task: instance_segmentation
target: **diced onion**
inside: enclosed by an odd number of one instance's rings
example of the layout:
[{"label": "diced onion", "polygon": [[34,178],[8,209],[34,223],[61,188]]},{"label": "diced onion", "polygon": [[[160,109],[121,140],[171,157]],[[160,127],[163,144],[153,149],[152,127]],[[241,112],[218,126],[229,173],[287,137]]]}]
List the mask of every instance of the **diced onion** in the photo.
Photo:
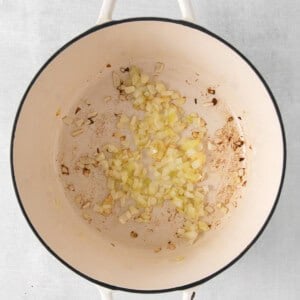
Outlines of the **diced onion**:
[{"label": "diced onion", "polygon": [[[183,227],[178,229],[177,234],[191,241],[195,240],[200,232],[206,231],[210,228],[203,220],[206,210],[204,210],[204,195],[197,185],[202,179],[203,170],[205,165],[205,155],[203,151],[202,140],[206,131],[206,123],[195,113],[187,115],[181,107],[187,100],[177,92],[169,89],[163,83],[151,81],[149,76],[143,73],[135,66],[131,66],[129,70],[129,76],[121,83],[119,75],[113,72],[113,80],[114,86],[128,94],[134,108],[144,112],[143,117],[138,119],[136,115],[129,117],[124,114],[120,115],[117,125],[119,129],[129,130],[133,138],[135,149],[130,151],[127,138],[122,139],[120,146],[109,144],[104,147],[106,151],[98,153],[95,157],[105,172],[107,179],[107,184],[110,194],[95,210],[104,215],[111,214],[115,201],[120,201],[121,207],[125,207],[126,199],[130,199],[135,203],[119,216],[120,223],[124,224],[132,219],[138,222],[147,222],[151,220],[152,209],[165,201],[169,200],[184,217]],[[181,137],[188,126],[192,126],[192,138]],[[146,154],[150,160],[151,164],[147,169],[143,158]],[[160,63],[157,67],[161,72],[164,66]],[[118,136],[122,136],[121,132]]]}]

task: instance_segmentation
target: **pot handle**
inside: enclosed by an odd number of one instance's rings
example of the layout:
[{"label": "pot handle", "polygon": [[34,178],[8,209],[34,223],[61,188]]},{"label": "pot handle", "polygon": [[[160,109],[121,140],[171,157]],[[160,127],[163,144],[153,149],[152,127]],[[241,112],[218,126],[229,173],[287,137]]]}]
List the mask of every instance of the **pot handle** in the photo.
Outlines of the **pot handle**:
[{"label": "pot handle", "polygon": [[[112,19],[112,15],[114,8],[116,0],[103,0],[103,1],[98,18],[96,24],[97,25],[107,22],[111,21]],[[189,22],[195,22],[195,20],[193,16],[193,13],[191,4],[190,0],[177,0],[182,16],[182,19]]]},{"label": "pot handle", "polygon": [[112,294],[112,290],[108,289],[103,287],[97,286],[97,288],[99,291],[101,296],[101,300],[113,300]]},{"label": "pot handle", "polygon": [[[103,287],[97,286],[97,288],[99,291],[101,296],[101,300],[113,300],[112,294],[112,290],[108,289]],[[195,294],[194,290],[190,289],[189,290],[185,290],[183,291],[182,300],[194,300],[195,298]]]},{"label": "pot handle", "polygon": [[189,290],[185,290],[183,291],[183,295],[182,299],[185,300],[195,300],[195,296],[196,294],[194,290],[192,289],[187,289]]}]

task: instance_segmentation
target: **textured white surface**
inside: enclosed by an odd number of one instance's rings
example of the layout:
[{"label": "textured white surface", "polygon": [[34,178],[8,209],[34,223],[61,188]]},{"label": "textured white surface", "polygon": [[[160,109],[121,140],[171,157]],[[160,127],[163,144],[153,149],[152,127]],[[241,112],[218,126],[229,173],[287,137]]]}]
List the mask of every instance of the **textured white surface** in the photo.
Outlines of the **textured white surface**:
[{"label": "textured white surface", "polygon": [[[281,109],[286,129],[288,144],[288,164],[286,181],[278,207],[268,227],[260,239],[240,261],[228,270],[209,282],[197,288],[197,299],[246,299],[300,299],[300,254],[299,250],[300,222],[299,214],[300,146],[299,132],[300,124],[300,71],[300,4],[298,0],[281,1],[277,0],[213,0],[193,0],[194,12],[198,23],[226,39],[244,53],[258,68],[269,84]],[[9,146],[11,130],[15,113],[23,93],[33,76],[48,57],[62,45],[73,37],[94,25],[101,2],[97,0],[84,1],[80,0],[49,1],[41,0],[0,0],[0,186],[1,198],[0,221],[0,299],[92,299],[101,299],[98,291],[92,284],[73,273],[62,265],[44,249],[29,228],[19,208],[11,185],[9,163]],[[181,17],[175,0],[155,1],[139,0],[118,0],[114,18],[142,16]],[[116,292],[113,299],[180,299],[180,293],[160,295],[138,295]]]}]

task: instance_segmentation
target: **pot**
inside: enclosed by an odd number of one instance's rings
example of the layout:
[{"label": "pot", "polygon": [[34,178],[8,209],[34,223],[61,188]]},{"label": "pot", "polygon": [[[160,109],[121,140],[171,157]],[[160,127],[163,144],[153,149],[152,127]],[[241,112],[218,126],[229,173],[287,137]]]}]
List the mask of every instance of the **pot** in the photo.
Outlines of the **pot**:
[{"label": "pot", "polygon": [[[286,156],[284,131],[278,107],[272,94],[264,79],[246,57],[226,41],[202,27],[193,23],[192,10],[189,1],[179,0],[183,20],[174,20],[162,18],[134,18],[111,22],[114,0],[104,0],[97,25],[73,39],[61,48],[46,62],[33,79],[23,97],[15,119],[11,145],[11,165],[13,181],[17,197],[24,215],[33,231],[45,247],[61,262],[75,272],[99,286],[104,299],[111,299],[111,290],[120,290],[144,293],[156,293],[183,290],[185,299],[191,298],[194,287],[212,278],[233,264],[249,249],[262,233],[275,208],[283,182]],[[130,64],[136,64],[148,71],[156,61],[164,62],[165,68],[162,79],[192,99],[198,95],[201,87],[216,87],[218,99],[237,121],[245,142],[247,161],[247,182],[236,207],[224,224],[204,235],[199,242],[172,252],[155,253],[146,247],[131,245],[128,237],[118,243],[117,233],[112,237],[102,235],[81,220],[68,199],[57,164],[70,146],[66,141],[61,117],[71,111],[76,103],[87,95],[99,99],[97,109],[105,111],[105,102],[100,99],[112,93],[111,70]],[[217,129],[225,109],[216,112],[190,101],[186,105],[186,109],[203,115],[212,131]],[[77,139],[79,148],[89,144],[88,138]],[[184,254],[184,260],[178,262],[175,257]],[[160,233],[163,238],[165,225],[161,224]],[[124,229],[120,229],[119,236],[125,237]]]}]

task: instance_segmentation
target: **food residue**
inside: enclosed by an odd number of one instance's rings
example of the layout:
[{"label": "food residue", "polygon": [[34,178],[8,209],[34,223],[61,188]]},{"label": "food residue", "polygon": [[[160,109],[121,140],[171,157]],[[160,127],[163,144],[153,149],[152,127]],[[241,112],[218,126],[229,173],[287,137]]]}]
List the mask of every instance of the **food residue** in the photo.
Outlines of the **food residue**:
[{"label": "food residue", "polygon": [[215,98],[214,99],[213,97],[212,102],[214,106],[218,103],[218,100]]},{"label": "food residue", "polygon": [[69,175],[69,168],[63,164],[61,164],[61,173],[64,175]]},{"label": "food residue", "polygon": [[76,114],[82,109],[79,107],[77,107],[75,111],[75,115]]},{"label": "food residue", "polygon": [[131,237],[133,238],[137,238],[138,236],[138,235],[135,231],[131,231],[130,234]]},{"label": "food residue", "polygon": [[215,94],[215,89],[214,89],[210,87],[207,89],[207,92],[210,94]]}]

